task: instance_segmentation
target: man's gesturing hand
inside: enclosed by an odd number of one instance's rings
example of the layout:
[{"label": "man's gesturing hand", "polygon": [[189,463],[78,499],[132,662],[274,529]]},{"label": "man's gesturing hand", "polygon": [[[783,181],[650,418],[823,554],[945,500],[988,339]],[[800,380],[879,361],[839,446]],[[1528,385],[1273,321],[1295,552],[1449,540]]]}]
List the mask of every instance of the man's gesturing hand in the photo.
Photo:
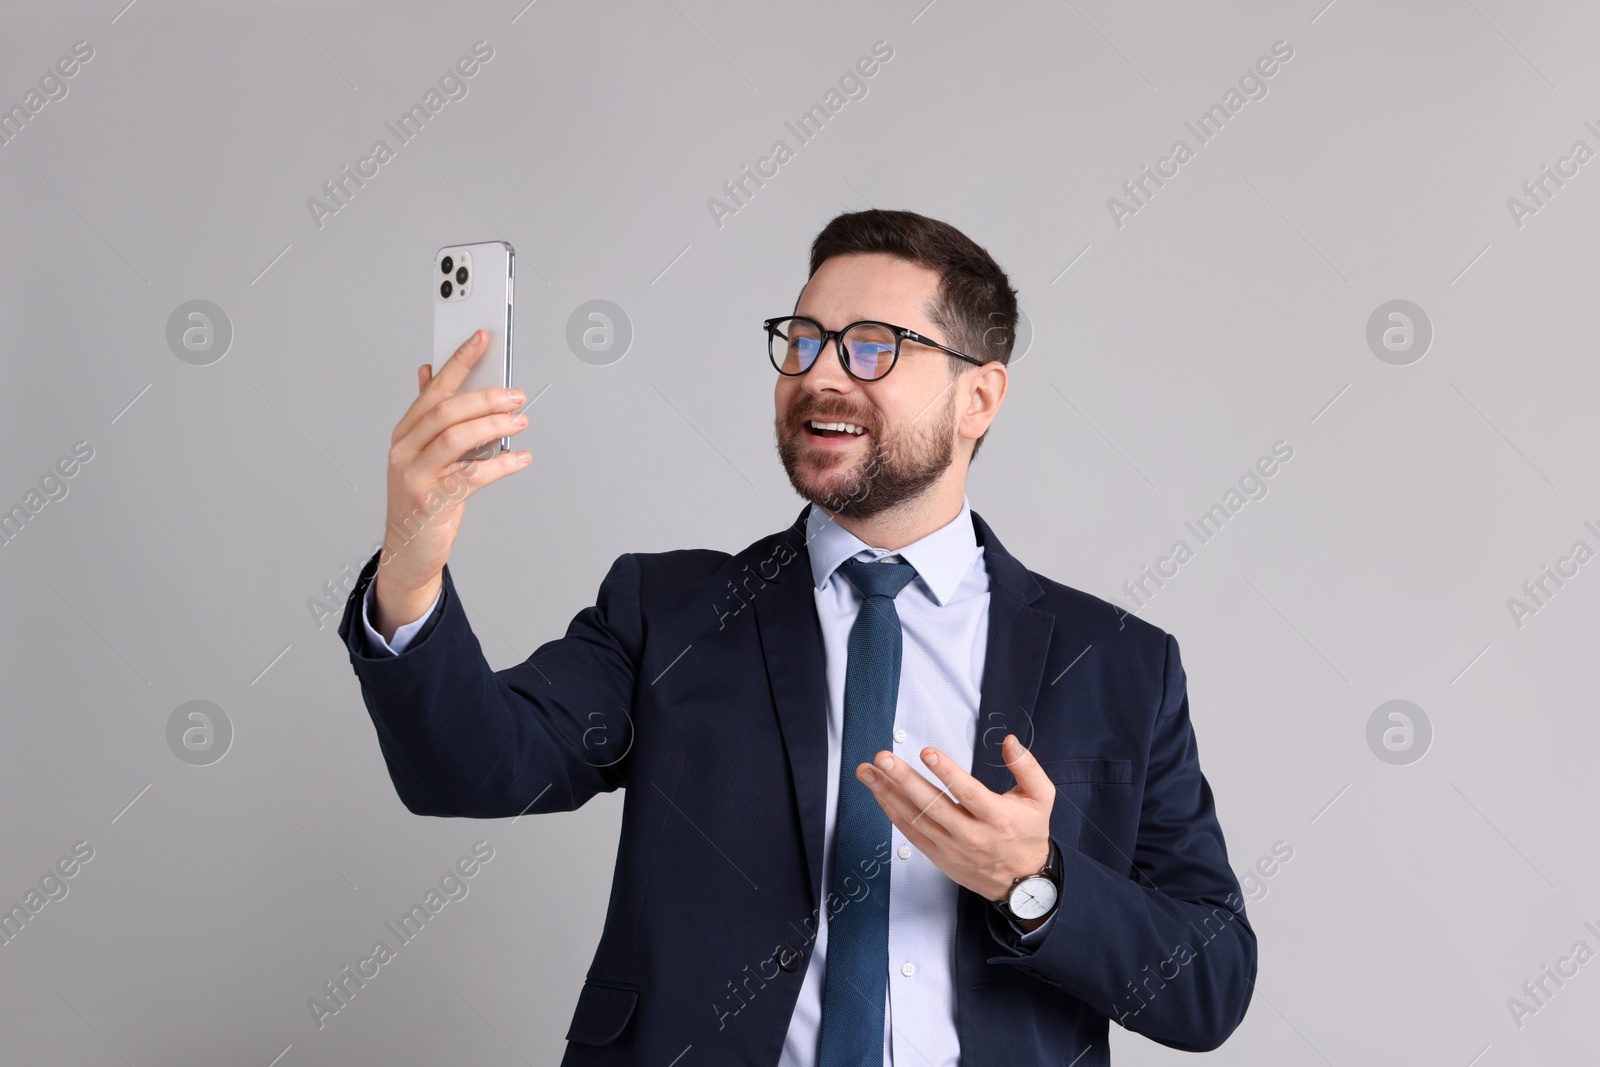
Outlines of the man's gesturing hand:
[{"label": "man's gesturing hand", "polygon": [[1049,820],[1056,788],[1034,757],[1013,735],[1007,734],[1001,751],[1018,784],[1002,795],[991,791],[940,750],[930,745],[921,752],[924,761],[949,790],[949,795],[922,776],[918,770],[885,749],[876,754],[874,762],[857,765],[857,778],[868,785],[894,825],[952,880],[990,901],[1002,899],[1017,877],[1038,873],[1049,859]]}]

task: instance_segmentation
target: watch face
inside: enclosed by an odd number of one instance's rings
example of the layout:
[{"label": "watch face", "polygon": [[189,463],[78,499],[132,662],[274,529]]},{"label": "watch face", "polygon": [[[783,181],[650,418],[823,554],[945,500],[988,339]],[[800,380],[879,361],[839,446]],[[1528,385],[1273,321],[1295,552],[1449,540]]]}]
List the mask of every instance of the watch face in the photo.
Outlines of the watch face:
[{"label": "watch face", "polygon": [[1056,902],[1057,892],[1055,884],[1045,876],[1035,875],[1018,884],[1012,892],[1008,902],[1010,908],[1017,918],[1028,921],[1046,915]]}]

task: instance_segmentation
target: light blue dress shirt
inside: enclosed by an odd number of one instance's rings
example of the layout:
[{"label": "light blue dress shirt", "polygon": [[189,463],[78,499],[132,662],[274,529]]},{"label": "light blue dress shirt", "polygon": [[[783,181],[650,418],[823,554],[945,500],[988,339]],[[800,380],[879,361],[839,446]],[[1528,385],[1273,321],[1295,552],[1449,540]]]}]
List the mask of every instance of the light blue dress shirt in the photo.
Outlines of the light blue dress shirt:
[{"label": "light blue dress shirt", "polygon": [[[894,601],[904,636],[892,751],[938,788],[944,787],[920,759],[921,748],[934,746],[971,772],[988,631],[989,577],[964,495],[961,511],[950,523],[896,552],[870,547],[814,505],[809,513],[806,532],[816,605],[823,638],[828,702],[828,755],[822,881],[824,893],[830,884],[842,741],[848,637],[862,603],[859,593],[836,569],[846,560],[902,559],[917,569],[917,576]],[[956,1026],[954,974],[958,886],[891,825],[892,865],[890,881],[889,966],[883,1063],[888,1067],[958,1067],[960,1051]],[[815,944],[791,1019],[779,1067],[815,1067],[818,1056],[828,934],[827,907],[820,907]],[[400,653],[433,611],[398,629],[392,642],[385,642],[369,623],[373,587],[369,586],[362,611],[369,647]],[[1055,912],[1031,934],[1012,923],[1025,947],[1041,942],[1055,917]],[[868,788],[852,776],[849,788]]]}]

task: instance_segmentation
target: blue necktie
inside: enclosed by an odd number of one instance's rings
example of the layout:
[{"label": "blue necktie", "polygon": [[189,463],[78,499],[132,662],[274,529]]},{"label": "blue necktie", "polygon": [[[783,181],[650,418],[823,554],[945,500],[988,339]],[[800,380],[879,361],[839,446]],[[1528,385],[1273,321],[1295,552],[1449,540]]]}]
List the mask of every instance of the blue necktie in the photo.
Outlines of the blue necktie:
[{"label": "blue necktie", "polygon": [[891,746],[901,664],[902,631],[893,598],[917,575],[911,564],[846,560],[839,571],[865,598],[848,638],[842,750],[830,888],[844,904],[838,914],[829,916],[822,1019],[818,1067],[882,1067],[885,1028],[884,1007],[888,982],[889,864],[874,858],[886,855],[892,824],[868,788],[856,776],[855,768]]}]

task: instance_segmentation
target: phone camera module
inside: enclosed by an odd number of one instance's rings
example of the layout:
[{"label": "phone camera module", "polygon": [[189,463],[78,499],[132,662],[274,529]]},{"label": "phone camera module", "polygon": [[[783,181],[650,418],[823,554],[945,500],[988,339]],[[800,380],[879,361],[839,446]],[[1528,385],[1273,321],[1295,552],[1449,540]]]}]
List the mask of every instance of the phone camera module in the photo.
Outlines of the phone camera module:
[{"label": "phone camera module", "polygon": [[443,274],[448,275],[452,272],[454,265],[453,259],[449,256],[445,256],[442,260],[440,265]]},{"label": "phone camera module", "polygon": [[462,285],[466,284],[469,275],[467,267],[463,266],[455,272],[455,279],[457,283]]},{"label": "phone camera module", "polygon": [[440,292],[442,297],[448,299],[452,294],[453,287],[451,281],[447,279],[441,283]]}]

